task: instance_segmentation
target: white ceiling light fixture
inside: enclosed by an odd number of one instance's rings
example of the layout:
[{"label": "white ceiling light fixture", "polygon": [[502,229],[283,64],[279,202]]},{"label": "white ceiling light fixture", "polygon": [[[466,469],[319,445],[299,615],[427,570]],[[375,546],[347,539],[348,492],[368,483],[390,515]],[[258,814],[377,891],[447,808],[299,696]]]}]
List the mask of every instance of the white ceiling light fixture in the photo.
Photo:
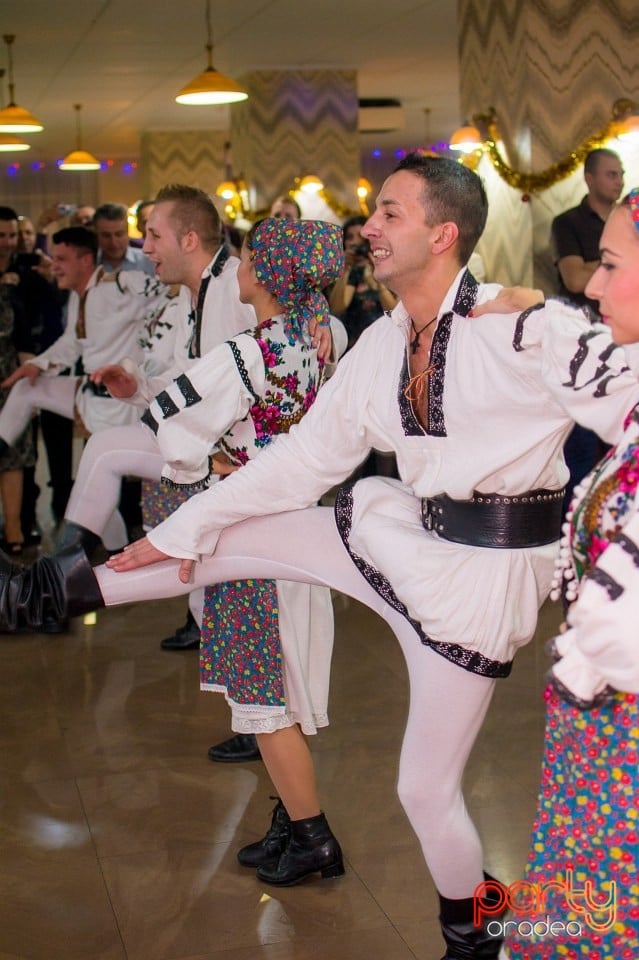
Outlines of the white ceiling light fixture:
[{"label": "white ceiling light fixture", "polygon": [[213,65],[212,58],[213,50],[210,5],[210,0],[206,0],[207,53],[208,63],[206,70],[199,74],[185,86],[179,92],[175,99],[178,103],[188,105],[219,105],[240,102],[249,98],[246,90],[230,78],[216,70]]}]

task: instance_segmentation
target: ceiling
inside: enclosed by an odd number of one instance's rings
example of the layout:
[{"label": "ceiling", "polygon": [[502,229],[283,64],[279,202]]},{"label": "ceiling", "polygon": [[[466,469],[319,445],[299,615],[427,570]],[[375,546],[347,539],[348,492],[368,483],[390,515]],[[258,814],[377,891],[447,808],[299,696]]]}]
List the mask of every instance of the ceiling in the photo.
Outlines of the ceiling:
[{"label": "ceiling", "polygon": [[[16,35],[13,47],[15,101],[40,119],[46,130],[30,137],[33,159],[54,160],[70,150],[75,140],[74,103],[82,103],[83,146],[102,158],[133,159],[139,155],[141,133],[154,130],[228,129],[229,107],[194,107],[177,105],[175,93],[206,66],[206,0],[0,0],[0,33]],[[460,121],[457,53],[457,3],[453,0],[393,0],[385,4],[362,0],[211,0],[215,67],[237,79],[249,71],[263,69],[357,69],[359,98],[398,98],[404,106],[405,128],[389,134],[361,134],[362,150],[407,148],[448,138]],[[0,42],[0,67],[7,66],[6,47]],[[7,80],[4,76],[4,103],[8,100]]]}]

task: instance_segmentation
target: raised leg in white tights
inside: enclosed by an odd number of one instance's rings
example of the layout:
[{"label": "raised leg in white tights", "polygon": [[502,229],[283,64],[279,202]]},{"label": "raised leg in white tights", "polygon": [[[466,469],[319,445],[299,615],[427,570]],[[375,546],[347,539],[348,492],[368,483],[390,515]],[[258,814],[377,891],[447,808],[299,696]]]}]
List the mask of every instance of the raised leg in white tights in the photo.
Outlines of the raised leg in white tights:
[{"label": "raised leg in white tights", "polygon": [[128,542],[125,524],[117,509],[120,495],[120,486],[122,478],[129,475],[142,479],[159,480],[164,462],[152,432],[140,423],[127,426],[110,428],[91,436],[82,455],[65,514],[65,520],[74,522],[100,536],[108,549],[118,549]]},{"label": "raised leg in white tights", "polygon": [[72,377],[52,377],[40,376],[32,383],[26,378],[18,381],[11,389],[0,414],[0,437],[11,446],[27,426],[37,409],[44,409],[70,419],[74,418],[75,395],[77,387],[77,379]]},{"label": "raised leg in white tights", "polygon": [[106,605],[187,594],[196,586],[233,579],[256,577],[304,581],[332,587],[368,605],[388,622],[395,633],[406,658],[410,680],[410,708],[401,754],[398,789],[400,798],[419,841],[439,893],[451,899],[469,898],[482,879],[483,857],[480,840],[466,810],[461,789],[462,772],[490,702],[495,681],[466,672],[423,645],[411,625],[367,584],[350,560],[339,537],[330,509],[312,508],[302,511],[245,521],[223,532],[214,556],[196,566],[193,581],[185,585],[178,580],[178,561],[168,561],[120,575],[103,566],[95,570]]}]

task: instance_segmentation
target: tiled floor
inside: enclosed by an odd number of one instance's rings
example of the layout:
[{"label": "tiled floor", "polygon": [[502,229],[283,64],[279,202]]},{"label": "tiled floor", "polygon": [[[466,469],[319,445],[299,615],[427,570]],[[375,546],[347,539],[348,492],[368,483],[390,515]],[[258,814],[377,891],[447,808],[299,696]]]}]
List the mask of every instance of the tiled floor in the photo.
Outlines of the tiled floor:
[{"label": "tiled floor", "polygon": [[[386,625],[366,609],[338,595],[335,599],[337,628],[331,704],[331,726],[313,741],[323,804],[347,857],[347,876],[337,881],[315,881],[284,890],[263,886],[235,861],[237,847],[260,836],[268,823],[271,787],[261,764],[220,765],[207,760],[207,747],[228,735],[228,715],[222,697],[198,692],[196,653],[162,653],[158,641],[182,621],[185,611],[183,600],[101,611],[94,627],[77,622],[67,636],[0,636],[0,960],[356,960],[437,960],[444,953],[437,929],[434,894],[415,841],[395,795],[396,765],[406,706],[406,678],[401,656]],[[486,844],[488,868],[508,883],[521,876],[534,807],[542,731],[541,679],[547,664],[540,639],[521,652],[512,677],[501,682],[470,767],[467,786],[468,800]],[[557,611],[543,609],[539,637],[551,634]]]}]

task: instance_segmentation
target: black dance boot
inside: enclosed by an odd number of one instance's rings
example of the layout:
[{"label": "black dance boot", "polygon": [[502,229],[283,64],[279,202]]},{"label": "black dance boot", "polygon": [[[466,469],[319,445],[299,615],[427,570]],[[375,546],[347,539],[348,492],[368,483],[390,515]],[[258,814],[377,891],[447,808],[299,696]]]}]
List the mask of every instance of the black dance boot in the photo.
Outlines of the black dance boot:
[{"label": "black dance boot", "polygon": [[[498,920],[499,916],[492,916],[489,920],[485,919],[479,927],[474,924],[474,914],[475,898],[453,900],[440,896],[440,921],[442,933],[448,950],[442,960],[497,960],[503,940],[503,936],[491,936],[487,931],[487,925],[492,921]],[[490,897],[486,897],[487,902],[492,902]],[[485,874],[486,879],[491,879]]]},{"label": "black dance boot", "polygon": [[323,879],[334,878],[344,875],[343,857],[339,844],[331,831],[324,814],[320,813],[312,818],[290,821],[290,838],[278,860],[272,863],[261,866],[257,869],[257,878],[265,882],[277,886],[289,886],[294,885],[316,872],[320,872]]},{"label": "black dance boot", "polygon": [[87,557],[91,560],[93,554],[102,541],[98,535],[86,528],[72,521],[64,520],[59,531],[54,551],[54,555],[67,550],[70,547],[81,547],[84,551]]},{"label": "black dance boot", "polygon": [[271,799],[278,800],[272,812],[271,824],[266,834],[261,840],[245,846],[238,851],[237,858],[242,866],[257,868],[269,863],[278,861],[290,838],[290,819],[281,799],[272,796]]},{"label": "black dance boot", "polygon": [[0,554],[0,631],[14,633],[22,627],[38,630],[50,619],[63,623],[67,617],[78,616],[104,606],[104,602],[91,566],[81,545],[68,548],[53,556],[39,558],[29,567],[14,563],[5,554]]}]

